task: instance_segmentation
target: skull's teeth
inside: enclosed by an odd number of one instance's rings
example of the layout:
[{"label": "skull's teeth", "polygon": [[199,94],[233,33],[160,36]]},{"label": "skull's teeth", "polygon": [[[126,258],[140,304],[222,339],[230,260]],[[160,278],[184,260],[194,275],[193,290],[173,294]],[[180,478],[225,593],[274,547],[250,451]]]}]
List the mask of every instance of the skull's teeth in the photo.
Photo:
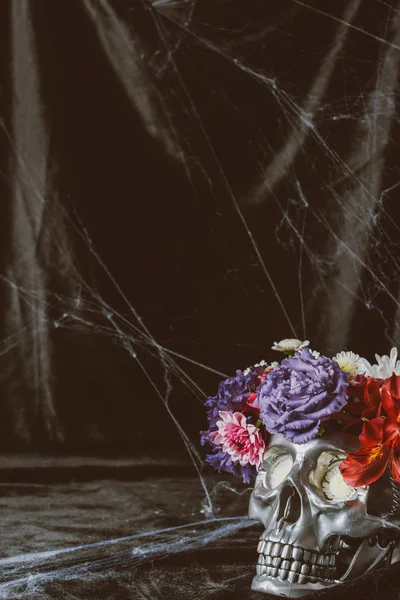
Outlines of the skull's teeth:
[{"label": "skull's teeth", "polygon": [[275,543],[272,548],[271,552],[271,556],[273,557],[277,557],[281,555],[282,548],[282,544],[278,543]]},{"label": "skull's teeth", "polygon": [[291,571],[289,571],[287,579],[292,583],[294,583],[298,582],[299,578],[299,574],[295,572]]},{"label": "skull's teeth", "polygon": [[320,554],[309,551],[299,547],[266,540],[261,540],[258,547],[259,557],[257,568],[257,575],[268,577],[277,577],[282,580],[287,580],[293,583],[299,583],[316,582],[321,580],[328,581],[334,580],[336,571],[335,566],[335,554]]},{"label": "skull's teeth", "polygon": [[260,540],[260,541],[257,548],[257,552],[261,554],[262,553],[264,552],[266,546],[266,542],[262,540]]}]

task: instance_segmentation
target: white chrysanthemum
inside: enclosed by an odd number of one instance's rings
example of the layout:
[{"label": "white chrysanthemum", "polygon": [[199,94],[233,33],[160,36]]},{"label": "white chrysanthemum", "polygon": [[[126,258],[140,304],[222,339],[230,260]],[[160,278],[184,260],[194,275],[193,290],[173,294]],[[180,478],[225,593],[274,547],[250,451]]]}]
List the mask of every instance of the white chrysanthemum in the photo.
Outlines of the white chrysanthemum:
[{"label": "white chrysanthemum", "polygon": [[255,364],[254,367],[265,366],[267,366],[267,362],[265,360],[261,360],[260,362]]},{"label": "white chrysanthemum", "polygon": [[329,500],[339,502],[347,501],[353,499],[356,494],[356,490],[345,482],[343,478],[338,465],[336,465],[328,471],[322,484],[322,488],[324,493]]},{"label": "white chrysanthemum", "polygon": [[243,372],[243,373],[245,376],[249,374],[253,368],[258,367],[262,367],[260,366],[267,368],[268,365],[266,361],[265,360],[261,360],[260,362],[251,367],[246,368]]},{"label": "white chrysanthemum", "polygon": [[398,359],[397,361],[398,353],[397,349],[393,347],[390,352],[390,356],[385,355],[383,356],[375,355],[378,364],[372,365],[365,359],[359,358],[360,368],[359,372],[364,374],[368,377],[372,377],[382,379],[386,379],[392,376],[393,374],[400,375],[400,362]]},{"label": "white chrysanthemum", "polygon": [[293,353],[303,348],[308,346],[310,342],[307,340],[302,342],[301,340],[297,339],[290,338],[288,339],[284,339],[279,342],[274,342],[272,349],[273,350],[285,353]]},{"label": "white chrysanthemum", "polygon": [[280,364],[276,361],[274,361],[266,368],[265,372],[268,373],[272,370],[278,367],[279,365]]},{"label": "white chrysanthemum", "polygon": [[342,371],[348,372],[353,379],[360,371],[361,367],[361,360],[358,354],[351,351],[342,351],[332,358],[337,362]]},{"label": "white chrysanthemum", "polygon": [[318,357],[319,359],[320,354],[321,353],[315,350],[310,350],[311,353],[313,357],[317,359]]}]

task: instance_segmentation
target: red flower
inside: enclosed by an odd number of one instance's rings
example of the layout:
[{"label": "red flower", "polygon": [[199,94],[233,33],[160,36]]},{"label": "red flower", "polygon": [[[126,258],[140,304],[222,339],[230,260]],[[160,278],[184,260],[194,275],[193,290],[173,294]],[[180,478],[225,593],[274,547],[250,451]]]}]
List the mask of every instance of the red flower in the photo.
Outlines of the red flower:
[{"label": "red flower", "polygon": [[247,404],[253,404],[257,397],[257,393],[255,392],[251,393],[250,393],[247,400]]},{"label": "red flower", "polygon": [[396,414],[392,414],[386,417],[377,417],[369,421],[364,422],[363,429],[359,437],[362,446],[358,451],[350,453],[340,466],[341,472],[345,481],[350,485],[357,487],[364,485],[369,485],[382,476],[389,462],[391,466],[391,473],[395,480],[400,482],[400,413]]},{"label": "red flower", "polygon": [[399,414],[400,410],[400,376],[393,374],[390,378],[385,381],[382,387],[382,405],[384,409],[388,415],[393,414]]},{"label": "red flower", "polygon": [[348,403],[342,410],[332,417],[344,425],[343,432],[354,426],[361,426],[363,421],[372,419],[381,415],[382,405],[381,389],[382,381],[372,378],[368,378],[358,375],[353,383],[349,385],[347,392],[350,398]]},{"label": "red flower", "polygon": [[381,382],[371,378],[368,378],[364,390],[363,400],[364,402],[364,408],[361,413],[361,417],[364,418],[371,419],[380,416],[381,412],[382,399],[381,394]]},{"label": "red flower", "polygon": [[348,387],[348,392],[349,396],[363,400],[364,394],[364,390],[368,380],[365,376],[361,374],[357,374],[351,381]]},{"label": "red flower", "polygon": [[243,408],[241,412],[245,415],[246,418],[251,418],[255,421],[259,420],[260,410],[259,408],[248,403],[246,403]]},{"label": "red flower", "polygon": [[[255,400],[257,399],[258,394],[257,390],[256,392],[250,393],[247,400],[247,405],[252,405]],[[259,376],[260,384],[264,381],[268,372],[274,368],[270,367],[267,367],[267,368],[264,372],[264,373]],[[245,410],[241,411],[244,412],[244,411]]]}]

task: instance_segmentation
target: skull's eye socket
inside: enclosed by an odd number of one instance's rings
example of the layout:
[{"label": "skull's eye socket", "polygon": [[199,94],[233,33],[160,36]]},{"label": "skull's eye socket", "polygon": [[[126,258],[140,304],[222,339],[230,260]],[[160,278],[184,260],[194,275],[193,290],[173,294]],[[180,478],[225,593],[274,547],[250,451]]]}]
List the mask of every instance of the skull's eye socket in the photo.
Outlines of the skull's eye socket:
[{"label": "skull's eye socket", "polygon": [[275,489],[284,481],[289,474],[293,466],[293,459],[286,449],[282,447],[275,446],[275,447],[270,448],[264,456],[265,482],[270,489]]},{"label": "skull's eye socket", "polygon": [[286,478],[289,474],[292,468],[293,464],[293,460],[291,456],[287,455],[283,455],[271,466],[270,473],[270,485],[273,489],[279,486]]},{"label": "skull's eye socket", "polygon": [[317,491],[322,498],[333,503],[346,502],[354,499],[357,495],[357,490],[346,483],[343,478],[339,467],[345,456],[341,453],[330,451],[324,451],[318,458],[316,469],[310,475],[310,480]]}]

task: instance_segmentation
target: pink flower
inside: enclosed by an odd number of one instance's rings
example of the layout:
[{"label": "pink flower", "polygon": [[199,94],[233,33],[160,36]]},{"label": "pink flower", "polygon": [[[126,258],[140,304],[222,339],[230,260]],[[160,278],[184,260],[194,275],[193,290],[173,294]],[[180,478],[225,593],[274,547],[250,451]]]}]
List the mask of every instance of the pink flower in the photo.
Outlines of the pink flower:
[{"label": "pink flower", "polygon": [[252,424],[247,422],[245,415],[240,412],[235,412],[219,411],[220,420],[216,423],[218,430],[212,433],[214,443],[222,445],[222,450],[231,456],[233,462],[239,462],[242,467],[248,464],[255,465],[258,471],[261,467],[262,459],[265,449],[265,444],[260,429]]}]

